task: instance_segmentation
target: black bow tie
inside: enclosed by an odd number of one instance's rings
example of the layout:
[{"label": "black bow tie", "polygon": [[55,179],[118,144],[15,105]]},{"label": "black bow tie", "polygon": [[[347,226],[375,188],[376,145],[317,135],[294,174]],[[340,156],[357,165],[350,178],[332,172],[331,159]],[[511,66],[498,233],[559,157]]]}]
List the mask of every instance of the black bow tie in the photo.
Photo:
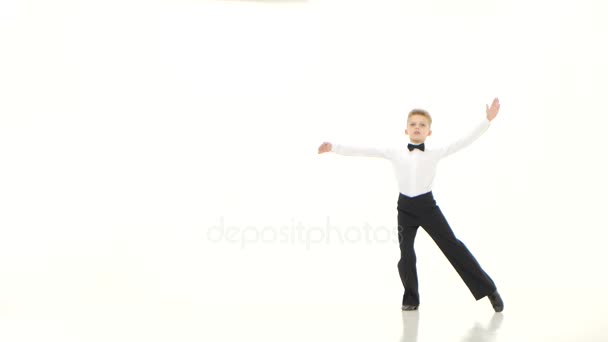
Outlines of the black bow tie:
[{"label": "black bow tie", "polygon": [[415,144],[408,143],[407,148],[410,150],[408,151],[413,151],[414,149],[418,149],[422,151],[426,150],[425,149],[424,143],[417,145],[413,145]]}]

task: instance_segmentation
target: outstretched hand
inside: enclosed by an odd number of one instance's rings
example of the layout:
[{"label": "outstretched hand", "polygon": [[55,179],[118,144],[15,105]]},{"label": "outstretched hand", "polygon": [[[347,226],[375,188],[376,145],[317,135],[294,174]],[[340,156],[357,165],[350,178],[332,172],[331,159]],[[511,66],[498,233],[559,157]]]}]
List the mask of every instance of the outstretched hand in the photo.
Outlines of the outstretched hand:
[{"label": "outstretched hand", "polygon": [[321,144],[318,149],[318,154],[324,153],[326,152],[330,152],[332,147],[332,144],[328,142],[325,142]]},{"label": "outstretched hand", "polygon": [[498,113],[500,108],[500,104],[498,98],[495,98],[492,103],[489,107],[486,103],[486,110],[487,118],[490,122],[491,121],[496,117]]}]

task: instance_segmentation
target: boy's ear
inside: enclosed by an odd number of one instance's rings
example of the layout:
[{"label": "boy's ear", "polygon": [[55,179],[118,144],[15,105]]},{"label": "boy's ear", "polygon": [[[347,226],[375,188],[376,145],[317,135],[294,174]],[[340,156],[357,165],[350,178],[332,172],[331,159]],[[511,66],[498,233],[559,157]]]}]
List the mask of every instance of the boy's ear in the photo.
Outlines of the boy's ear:
[{"label": "boy's ear", "polygon": [[407,129],[405,129],[404,133],[405,131],[405,135],[408,135],[409,134]]},{"label": "boy's ear", "polygon": [[427,136],[430,136],[432,134],[432,130],[429,130],[429,132]]}]

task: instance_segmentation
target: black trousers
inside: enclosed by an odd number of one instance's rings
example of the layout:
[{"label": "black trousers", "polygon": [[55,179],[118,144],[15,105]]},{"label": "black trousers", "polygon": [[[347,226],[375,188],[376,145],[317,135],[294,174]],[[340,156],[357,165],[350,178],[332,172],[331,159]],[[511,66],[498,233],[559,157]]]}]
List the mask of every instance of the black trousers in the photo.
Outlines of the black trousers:
[{"label": "black trousers", "polygon": [[414,249],[414,241],[418,228],[422,226],[447,258],[465,283],[477,301],[478,300],[493,293],[496,289],[494,282],[484,271],[471,253],[463,243],[457,239],[440,209],[436,204],[432,191],[418,196],[409,197],[400,193],[397,206],[398,214],[398,231],[401,256],[398,265],[399,274],[405,290],[403,296],[402,305],[418,305],[420,302],[418,288],[418,282],[416,264],[416,257]]}]

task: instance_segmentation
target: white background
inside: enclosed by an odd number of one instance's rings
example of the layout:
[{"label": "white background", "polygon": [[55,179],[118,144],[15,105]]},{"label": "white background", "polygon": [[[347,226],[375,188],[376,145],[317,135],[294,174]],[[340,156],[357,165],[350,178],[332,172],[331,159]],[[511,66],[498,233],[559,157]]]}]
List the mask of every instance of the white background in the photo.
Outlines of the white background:
[{"label": "white background", "polygon": [[[499,96],[503,107],[489,130],[471,146],[441,163],[433,191],[457,236],[468,246],[508,299],[523,291],[551,289],[563,296],[608,287],[604,263],[606,259],[605,182],[605,98],[608,78],[605,12],[602,1],[369,1],[337,0],[300,2],[260,1],[0,1],[0,324],[6,341],[61,340],[167,340],[182,332],[181,341],[203,336],[185,332],[205,317],[207,335],[220,336],[234,328],[222,314],[234,321],[260,310],[288,306],[319,308],[351,304],[399,306],[403,290],[397,273],[396,212],[397,189],[389,161],[316,153],[322,141],[378,146],[408,142],[403,132],[407,112],[415,106],[430,110],[434,120],[429,143],[442,143],[460,137],[484,116],[485,104]],[[416,243],[422,303],[447,302],[474,306],[472,296],[425,232],[420,231]],[[36,316],[38,329],[27,329]],[[366,240],[365,229],[377,234]]]}]

